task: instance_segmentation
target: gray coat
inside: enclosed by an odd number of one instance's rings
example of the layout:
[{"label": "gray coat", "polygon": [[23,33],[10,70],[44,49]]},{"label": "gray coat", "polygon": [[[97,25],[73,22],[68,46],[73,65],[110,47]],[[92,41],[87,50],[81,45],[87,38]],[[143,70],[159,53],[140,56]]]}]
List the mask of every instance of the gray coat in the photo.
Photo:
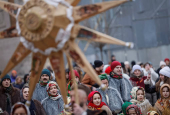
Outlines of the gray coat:
[{"label": "gray coat", "polygon": [[119,92],[118,93],[117,89],[111,87],[107,87],[109,88],[105,91],[103,91],[103,90],[99,88],[99,89],[96,90],[99,91],[102,97],[102,101],[106,103],[106,104],[110,109],[112,112],[119,113],[120,112],[122,108],[122,104],[124,103]]},{"label": "gray coat", "polygon": [[45,98],[48,96],[46,89],[46,87],[44,86],[42,86],[38,83],[37,82],[35,89],[33,93],[32,99],[34,100],[38,100],[40,102]]},{"label": "gray coat", "polygon": [[56,100],[51,99],[50,97],[45,97],[47,98],[43,99],[41,103],[46,112],[47,115],[59,115],[64,109],[64,103],[62,97],[61,97]]},{"label": "gray coat", "polygon": [[131,97],[130,98],[130,94],[132,87],[132,85],[129,80],[123,77],[122,79],[111,78],[109,75],[109,86],[113,88],[117,89],[117,90],[121,95],[123,101],[125,102],[126,101],[130,101]]}]

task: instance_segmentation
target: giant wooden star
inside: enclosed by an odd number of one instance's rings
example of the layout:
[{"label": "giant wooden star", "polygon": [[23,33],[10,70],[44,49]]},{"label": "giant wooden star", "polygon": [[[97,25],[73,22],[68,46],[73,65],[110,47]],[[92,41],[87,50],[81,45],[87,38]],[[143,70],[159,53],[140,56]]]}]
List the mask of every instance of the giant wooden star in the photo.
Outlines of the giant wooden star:
[{"label": "giant wooden star", "polygon": [[[65,103],[67,103],[66,94],[67,96],[66,90],[66,86],[65,73],[63,53],[65,53],[67,57],[70,68],[71,64],[70,57],[87,73],[101,86],[101,82],[98,77],[94,70],[91,66],[78,46],[75,42],[75,39],[85,40],[104,43],[121,45],[131,47],[132,43],[127,43],[112,37],[80,25],[77,23],[98,14],[109,9],[117,6],[129,0],[121,0],[104,2],[91,5],[81,6],[76,6],[80,0],[65,0],[64,5],[60,0],[25,0],[24,6],[16,4],[3,1],[0,1],[0,7],[14,17],[15,17],[20,31],[19,36],[21,37],[21,41],[15,51],[1,75],[1,78],[11,70],[27,56],[33,51],[32,60],[32,64],[30,80],[30,87],[29,100],[31,99],[35,86],[38,81],[45,62],[48,56],[50,60],[52,66],[55,73],[56,79],[59,86]],[[73,24],[71,31],[67,31],[69,24]],[[68,10],[72,12],[70,17]],[[61,29],[66,30],[62,33]],[[56,6],[57,1],[60,1]],[[68,6],[72,5],[73,7]],[[50,1],[51,3],[47,2]]]}]

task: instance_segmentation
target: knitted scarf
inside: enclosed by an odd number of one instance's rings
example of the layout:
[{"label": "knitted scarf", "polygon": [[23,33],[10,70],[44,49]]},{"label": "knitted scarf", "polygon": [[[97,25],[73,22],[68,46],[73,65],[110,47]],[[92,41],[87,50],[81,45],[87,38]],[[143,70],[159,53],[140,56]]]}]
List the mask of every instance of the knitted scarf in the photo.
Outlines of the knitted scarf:
[{"label": "knitted scarf", "polygon": [[10,84],[10,86],[6,88],[4,87],[5,94],[6,93],[10,93],[12,90],[12,86]]},{"label": "knitted scarf", "polygon": [[46,87],[46,86],[49,82],[50,81],[47,82],[39,81],[39,83],[42,87]]},{"label": "knitted scarf", "polygon": [[113,72],[110,72],[110,76],[113,78],[118,79],[122,79],[122,77],[123,79],[122,74],[119,75]]}]

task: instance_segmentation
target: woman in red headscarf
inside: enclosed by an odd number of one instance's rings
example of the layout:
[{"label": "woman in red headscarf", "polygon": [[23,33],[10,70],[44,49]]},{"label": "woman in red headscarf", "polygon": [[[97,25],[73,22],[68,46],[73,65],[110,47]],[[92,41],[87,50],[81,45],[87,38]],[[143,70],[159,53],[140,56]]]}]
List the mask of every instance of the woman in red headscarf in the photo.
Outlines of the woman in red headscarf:
[{"label": "woman in red headscarf", "polygon": [[97,91],[92,91],[88,96],[88,102],[89,100],[88,109],[93,110],[105,110],[107,113],[107,115],[112,115],[112,113],[108,106],[103,102],[102,103],[102,98],[101,94]]}]

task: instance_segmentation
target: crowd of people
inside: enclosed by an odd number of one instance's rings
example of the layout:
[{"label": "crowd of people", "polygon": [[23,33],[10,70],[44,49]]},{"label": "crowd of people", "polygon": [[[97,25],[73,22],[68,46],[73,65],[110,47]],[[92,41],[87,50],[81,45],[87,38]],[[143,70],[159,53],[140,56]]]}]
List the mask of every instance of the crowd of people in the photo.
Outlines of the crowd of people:
[{"label": "crowd of people", "polygon": [[[170,113],[170,61],[167,57],[164,61],[160,61],[160,66],[156,71],[150,61],[145,63],[132,61],[131,64],[127,61],[123,62],[116,61],[115,56],[112,56],[112,60],[108,65],[104,65],[104,63],[100,60],[95,60],[92,65],[96,73],[101,81],[107,88],[106,90],[102,90],[102,89],[92,78],[92,76],[87,73],[83,73],[82,69],[76,64],[74,64],[74,68],[75,80],[77,85],[74,84],[69,68],[65,70],[66,76],[65,76],[67,84],[67,104],[70,106],[66,108],[63,99],[63,98],[60,92],[60,88],[56,82],[54,73],[50,67],[43,69],[41,73],[39,81],[36,85],[31,101],[30,106],[27,106],[26,103],[29,97],[29,85],[30,73],[25,74],[23,78],[17,75],[17,71],[13,70],[10,77],[8,74],[2,77],[0,81],[0,115],[169,115]],[[78,100],[79,103],[76,103],[75,86],[77,86]]]}]

